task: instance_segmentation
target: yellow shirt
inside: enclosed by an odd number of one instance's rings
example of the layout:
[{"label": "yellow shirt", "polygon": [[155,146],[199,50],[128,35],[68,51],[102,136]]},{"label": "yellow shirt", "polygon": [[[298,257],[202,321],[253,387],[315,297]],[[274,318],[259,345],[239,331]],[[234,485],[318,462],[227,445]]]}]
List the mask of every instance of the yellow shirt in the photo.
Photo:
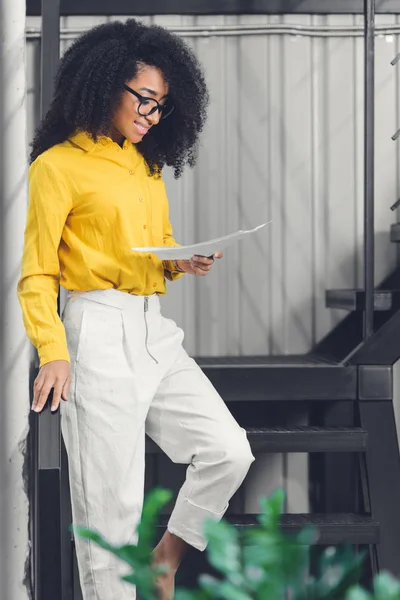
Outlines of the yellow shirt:
[{"label": "yellow shirt", "polygon": [[179,277],[170,261],[161,262],[154,254],[133,254],[130,248],[144,246],[177,245],[173,237],[168,214],[168,202],[162,177],[151,177],[148,173],[145,161],[134,145],[125,140],[122,148],[107,137],[100,137],[96,143],[84,133],[79,132],[68,140],[51,148],[39,156],[29,168],[29,201],[21,277],[17,287],[27,334],[38,351],[41,365],[54,360],[69,359],[64,327],[57,313],[58,284],[69,290],[83,291],[112,288],[136,295],[164,294],[166,290],[164,269],[170,272],[172,280]]}]

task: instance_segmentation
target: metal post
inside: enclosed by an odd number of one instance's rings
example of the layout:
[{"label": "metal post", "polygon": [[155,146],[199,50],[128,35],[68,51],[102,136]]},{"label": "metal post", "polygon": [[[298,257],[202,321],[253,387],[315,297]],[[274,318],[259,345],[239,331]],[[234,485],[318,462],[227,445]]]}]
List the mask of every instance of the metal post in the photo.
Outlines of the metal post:
[{"label": "metal post", "polygon": [[[41,55],[41,117],[43,118],[48,109],[52,99],[54,86],[54,79],[59,62],[60,48],[60,0],[42,0],[42,32]],[[60,414],[51,414],[49,402],[37,419],[37,466],[39,470],[61,469],[61,457],[60,453],[61,441]]]},{"label": "metal post", "polygon": [[[9,500],[7,492],[7,449],[6,437],[7,405],[4,400],[4,393],[2,385],[0,385],[0,405],[3,409],[0,421],[0,490],[0,534],[0,568],[0,577],[4,590],[0,592],[0,600],[6,600],[7,592],[9,585],[9,577],[6,564],[6,550],[10,543],[9,526]],[[3,136],[0,136],[0,383],[5,378],[4,359],[5,348],[4,341],[4,298],[5,288],[3,275],[5,259],[4,237],[5,193],[4,187],[5,155],[6,151]],[[4,114],[3,90],[5,89],[5,82],[3,60],[3,49],[0,44],[0,125],[1,129],[5,121]],[[0,7],[0,40],[4,39],[5,33],[3,12],[5,8],[4,0]]]},{"label": "metal post", "polygon": [[[59,61],[60,29],[59,20],[60,0],[42,0],[42,34],[41,57],[41,116],[44,116],[51,102],[54,85],[54,79]],[[59,413],[51,414],[49,402],[38,418],[38,470],[59,469],[61,465],[60,450],[60,418]]]},{"label": "metal post", "polygon": [[364,314],[364,340],[368,339],[373,333],[374,309],[374,57],[375,13],[375,0],[364,0],[365,34],[365,56],[364,104],[365,108],[364,119],[365,130],[364,139],[364,266],[365,309]]},{"label": "metal post", "polygon": [[54,85],[54,78],[58,67],[60,55],[60,0],[42,0],[42,34],[41,57],[41,116],[43,117],[47,110],[52,100]]},{"label": "metal post", "polygon": [[[59,412],[52,414],[49,401],[36,421],[34,450],[35,454],[35,519],[34,534],[36,551],[35,556],[35,589],[38,600],[72,600],[72,547],[68,526],[70,522],[69,505],[69,492],[62,483],[66,468],[62,467],[61,425]],[[60,59],[60,0],[41,0],[42,12],[41,79],[41,117],[44,117],[52,101],[54,86],[54,80]]]},{"label": "metal post", "polygon": [[0,242],[2,247],[0,272],[1,280],[1,358],[0,388],[1,392],[0,413],[0,503],[1,507],[0,532],[0,596],[1,600],[25,600],[28,595],[24,582],[26,575],[26,560],[29,553],[28,534],[28,502],[25,491],[24,472],[26,464],[26,440],[28,432],[29,398],[29,369],[31,358],[30,348],[25,332],[16,292],[17,284],[20,274],[27,202],[26,74],[25,69],[25,31],[26,9],[25,0],[0,0],[0,53],[2,65],[0,85],[0,130],[1,164],[0,183],[1,205],[0,223],[1,227]]}]

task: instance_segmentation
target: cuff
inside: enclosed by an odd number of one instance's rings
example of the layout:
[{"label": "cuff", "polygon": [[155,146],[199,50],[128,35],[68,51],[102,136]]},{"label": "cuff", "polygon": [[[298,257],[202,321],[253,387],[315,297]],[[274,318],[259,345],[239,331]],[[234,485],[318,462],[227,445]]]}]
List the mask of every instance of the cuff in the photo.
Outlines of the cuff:
[{"label": "cuff", "polygon": [[174,281],[178,279],[183,275],[184,275],[184,272],[176,271],[173,260],[164,260],[163,263],[166,278],[171,281]]},{"label": "cuff", "polygon": [[49,362],[57,360],[64,360],[70,363],[70,358],[68,348],[63,344],[58,343],[54,343],[50,343],[38,348],[38,352],[40,361],[40,367]]}]

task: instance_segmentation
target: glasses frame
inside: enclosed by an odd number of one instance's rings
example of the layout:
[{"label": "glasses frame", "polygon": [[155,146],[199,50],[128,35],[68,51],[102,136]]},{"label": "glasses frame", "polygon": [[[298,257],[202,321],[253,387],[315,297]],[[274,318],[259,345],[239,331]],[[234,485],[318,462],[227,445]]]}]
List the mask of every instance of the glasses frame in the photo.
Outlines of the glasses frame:
[{"label": "glasses frame", "polygon": [[[159,103],[156,99],[150,97],[144,96],[140,94],[128,86],[129,85],[123,84],[124,89],[136,97],[139,101],[139,105],[137,109],[139,115],[144,117],[149,116],[158,110],[161,116],[160,120],[168,118],[172,113],[175,109],[175,104],[168,105],[168,101],[163,105]],[[148,100],[156,104],[150,111],[150,112],[145,115],[140,113],[140,109],[144,101]],[[170,109],[168,113],[164,115],[163,112],[167,107]]]}]

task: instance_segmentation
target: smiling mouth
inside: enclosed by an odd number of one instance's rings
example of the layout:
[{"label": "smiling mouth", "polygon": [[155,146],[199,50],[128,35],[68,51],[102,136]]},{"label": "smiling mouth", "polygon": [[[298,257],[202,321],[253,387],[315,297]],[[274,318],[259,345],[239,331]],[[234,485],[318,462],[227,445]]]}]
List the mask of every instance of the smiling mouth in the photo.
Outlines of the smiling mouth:
[{"label": "smiling mouth", "polygon": [[144,135],[148,133],[149,129],[149,127],[146,127],[135,121],[134,120],[134,124],[136,128],[141,135]]}]

